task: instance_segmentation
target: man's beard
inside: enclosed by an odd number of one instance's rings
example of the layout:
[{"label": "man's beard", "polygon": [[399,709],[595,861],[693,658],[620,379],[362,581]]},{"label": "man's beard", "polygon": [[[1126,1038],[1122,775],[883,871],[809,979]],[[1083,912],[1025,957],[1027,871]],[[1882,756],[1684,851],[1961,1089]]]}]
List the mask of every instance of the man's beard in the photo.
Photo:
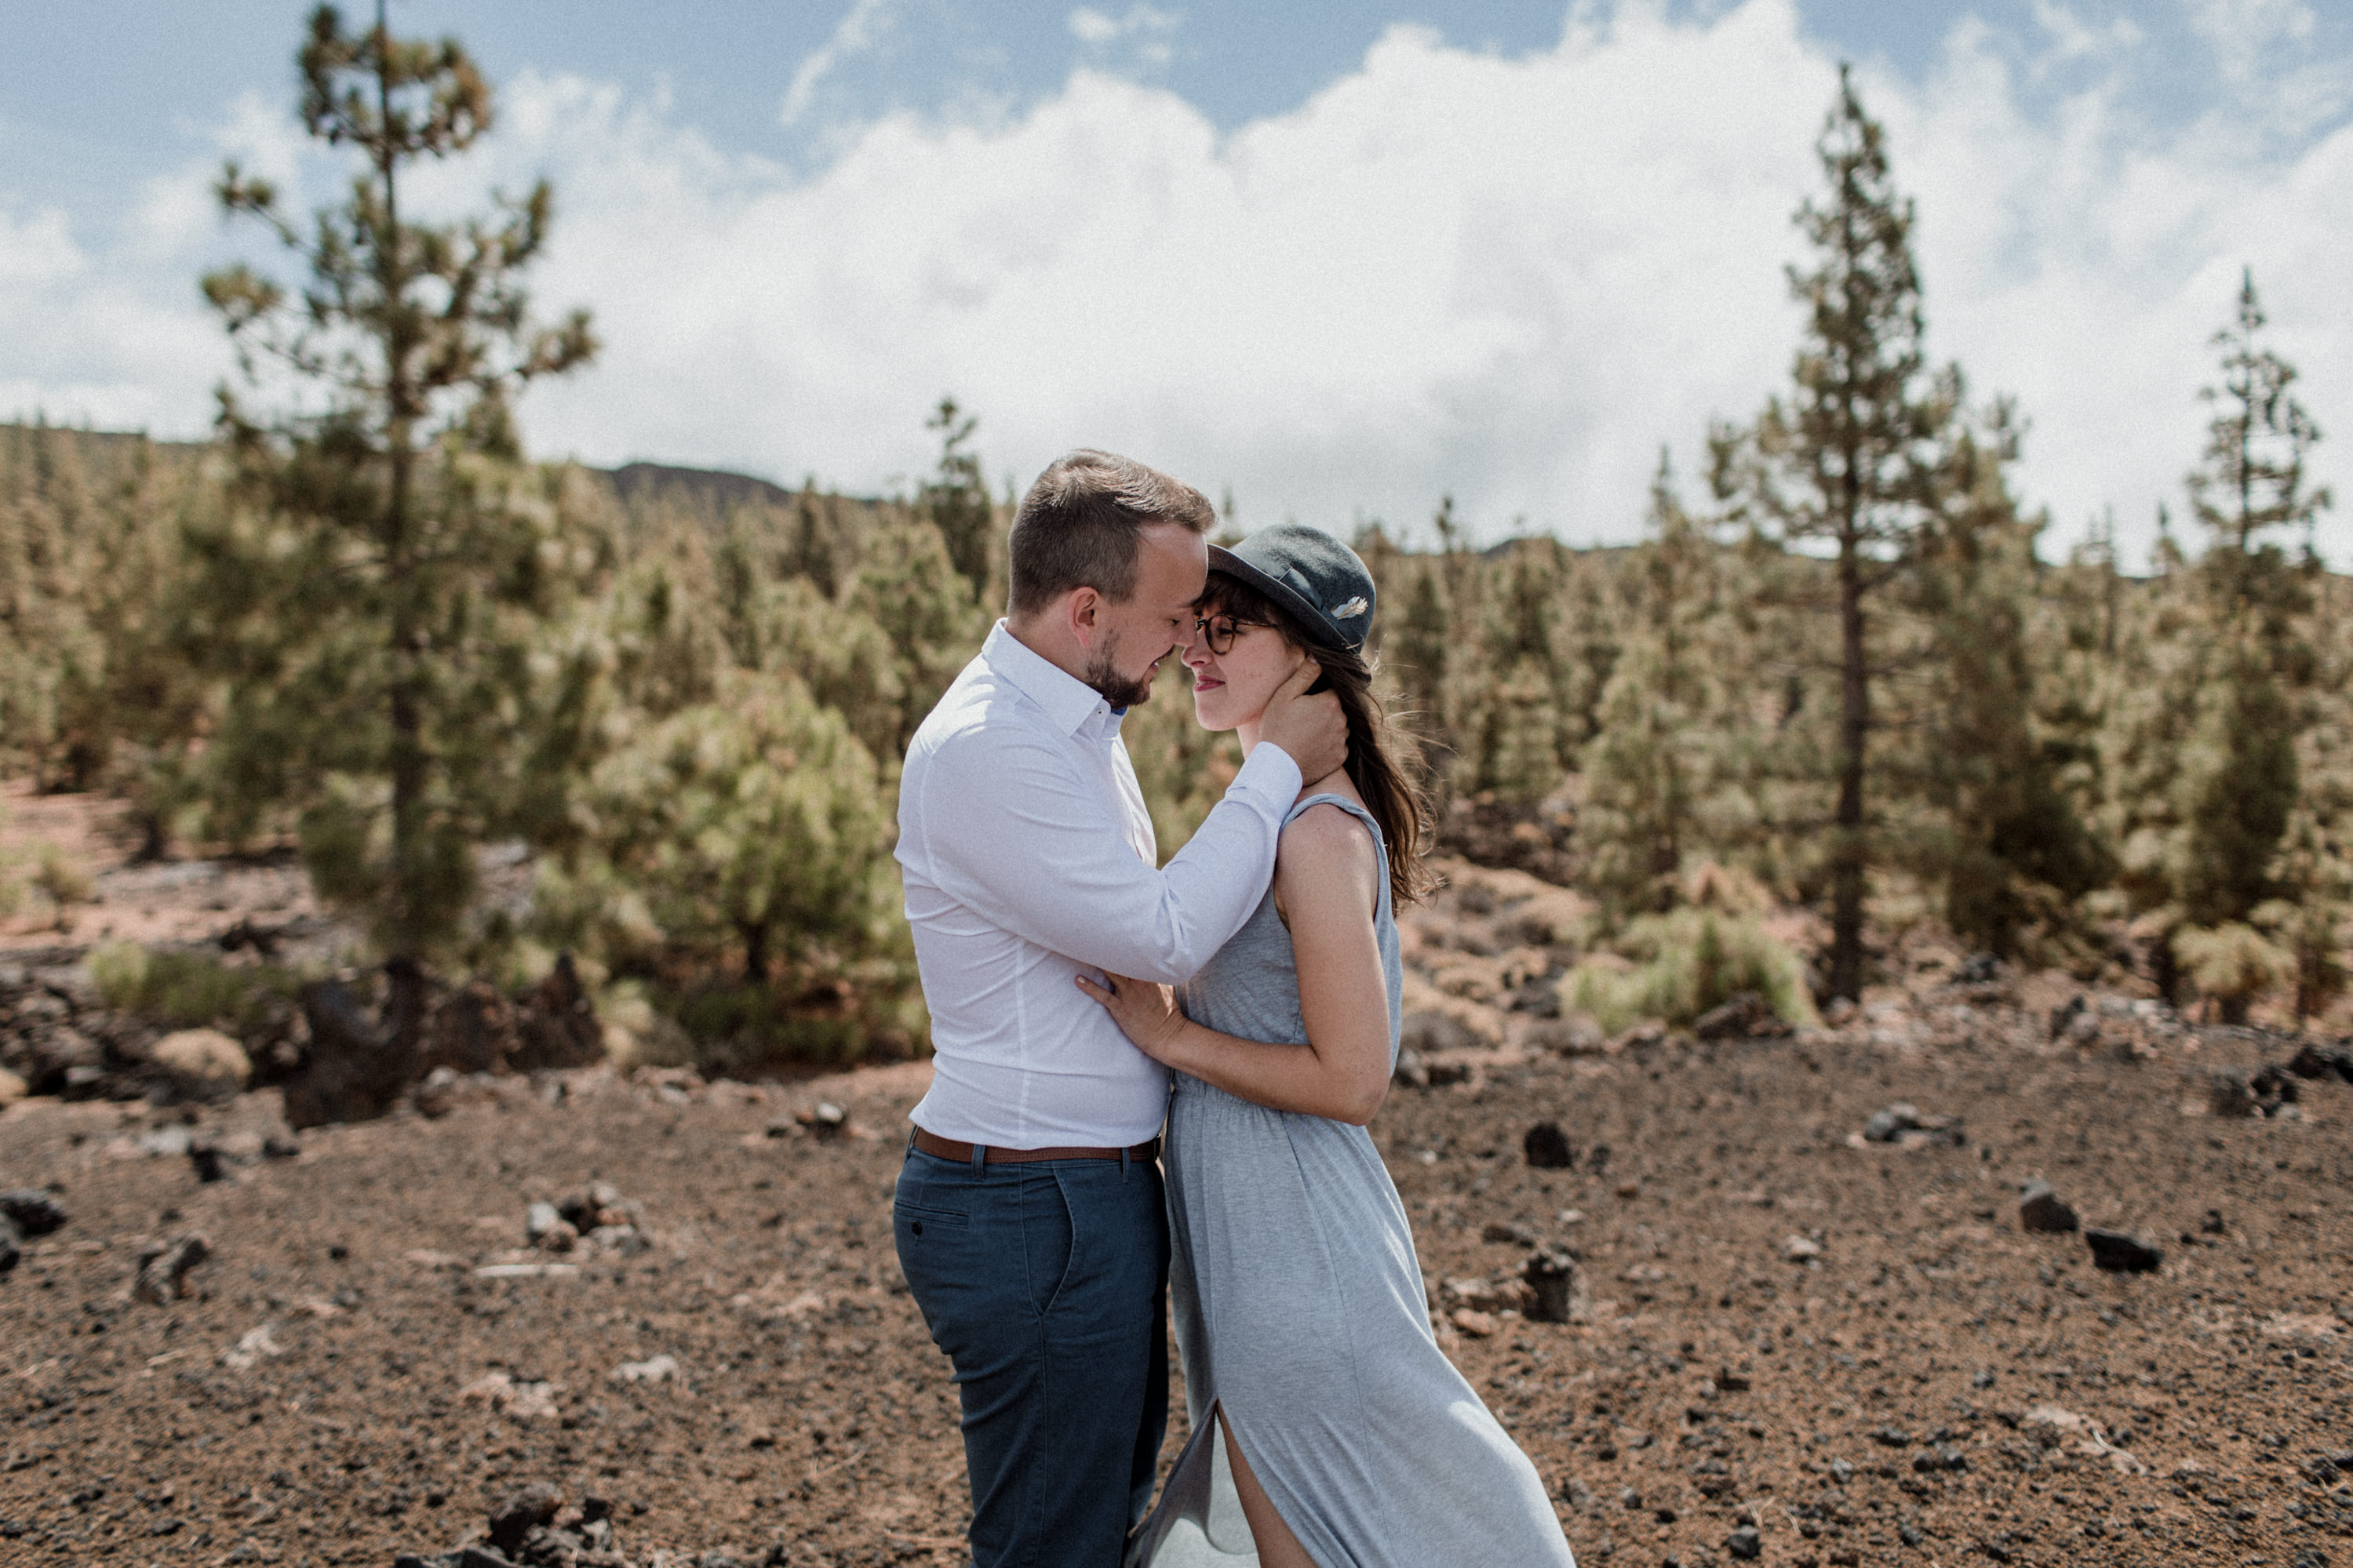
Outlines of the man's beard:
[{"label": "man's beard", "polygon": [[1148,668],[1140,677],[1129,678],[1120,675],[1117,668],[1118,634],[1114,631],[1107,636],[1100,650],[1087,668],[1084,683],[1103,696],[1114,710],[1136,707],[1149,700],[1155,669]]}]

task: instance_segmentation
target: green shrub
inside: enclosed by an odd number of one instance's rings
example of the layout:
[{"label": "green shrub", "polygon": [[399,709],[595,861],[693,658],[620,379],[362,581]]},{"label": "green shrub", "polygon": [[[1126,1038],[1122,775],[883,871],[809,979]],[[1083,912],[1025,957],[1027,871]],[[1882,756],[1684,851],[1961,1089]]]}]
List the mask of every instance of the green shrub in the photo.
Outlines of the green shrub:
[{"label": "green shrub", "polygon": [[2265,992],[2295,980],[2298,969],[2295,956],[2247,924],[2232,921],[2208,928],[2183,928],[2172,937],[2173,952],[2189,979],[2202,994],[2215,1001],[2225,1023],[2244,1023],[2251,1004]]},{"label": "green shrub", "polygon": [[1817,1021],[1799,960],[1790,949],[1766,932],[1755,918],[1687,907],[1666,913],[1636,917],[1612,944],[1615,953],[1587,959],[1572,972],[1571,1002],[1613,1033],[1645,1018],[1683,1026],[1742,992],[1757,992],[1788,1022],[1806,1024]]},{"label": "green shrub", "polygon": [[207,953],[174,950],[150,951],[137,942],[121,942],[99,948],[88,961],[100,996],[110,1008],[147,1017],[171,1027],[221,1026],[232,1032],[261,1023],[274,998],[291,998],[300,980],[291,971],[274,965],[231,967]]}]

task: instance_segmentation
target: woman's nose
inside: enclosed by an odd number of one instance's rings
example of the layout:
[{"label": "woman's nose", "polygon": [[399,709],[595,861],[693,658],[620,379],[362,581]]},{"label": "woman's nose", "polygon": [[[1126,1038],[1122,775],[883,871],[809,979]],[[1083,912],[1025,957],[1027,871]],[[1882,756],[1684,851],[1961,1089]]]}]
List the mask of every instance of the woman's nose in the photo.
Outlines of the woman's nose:
[{"label": "woman's nose", "polygon": [[1206,665],[1211,657],[1206,644],[1206,637],[1196,628],[1187,632],[1181,644],[1181,660],[1187,667],[1197,669]]}]

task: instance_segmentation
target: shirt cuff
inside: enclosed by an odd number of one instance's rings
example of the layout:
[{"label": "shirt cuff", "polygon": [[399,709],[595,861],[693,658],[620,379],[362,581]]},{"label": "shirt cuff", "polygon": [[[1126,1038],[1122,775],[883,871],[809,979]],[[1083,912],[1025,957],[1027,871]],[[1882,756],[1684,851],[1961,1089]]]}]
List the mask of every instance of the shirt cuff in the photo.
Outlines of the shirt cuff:
[{"label": "shirt cuff", "polygon": [[1227,791],[1229,797],[1240,794],[1263,797],[1278,819],[1301,793],[1305,782],[1300,766],[1278,745],[1262,742],[1254,747]]}]

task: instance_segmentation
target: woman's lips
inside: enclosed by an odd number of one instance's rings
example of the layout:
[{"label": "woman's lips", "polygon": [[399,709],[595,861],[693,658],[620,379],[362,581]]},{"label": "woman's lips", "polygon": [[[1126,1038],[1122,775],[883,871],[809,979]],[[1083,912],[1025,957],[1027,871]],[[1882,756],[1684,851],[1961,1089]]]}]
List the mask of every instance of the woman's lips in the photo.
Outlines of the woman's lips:
[{"label": "woman's lips", "polygon": [[1196,677],[1194,687],[1197,693],[1220,688],[1225,683],[1216,679],[1200,677]]}]

